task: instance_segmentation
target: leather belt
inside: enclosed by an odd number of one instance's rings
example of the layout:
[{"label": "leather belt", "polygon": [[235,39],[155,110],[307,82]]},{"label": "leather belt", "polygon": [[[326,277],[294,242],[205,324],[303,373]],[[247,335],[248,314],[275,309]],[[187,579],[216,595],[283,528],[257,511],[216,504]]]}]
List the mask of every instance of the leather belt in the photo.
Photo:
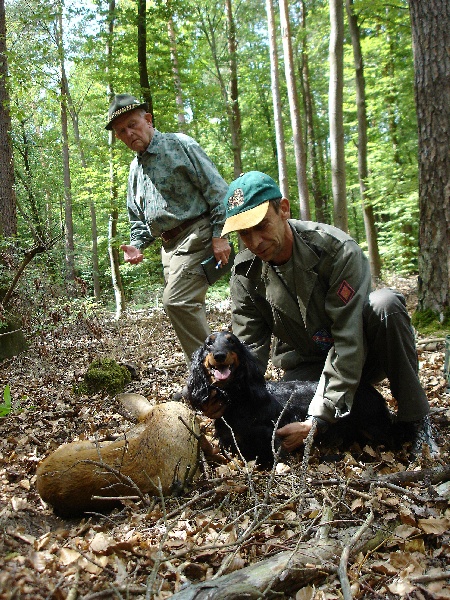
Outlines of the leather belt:
[{"label": "leather belt", "polygon": [[161,233],[160,237],[162,238],[163,242],[167,243],[173,239],[177,236],[183,231],[198,221],[206,217],[207,213],[204,213],[201,215],[185,221],[179,225],[167,231]]}]

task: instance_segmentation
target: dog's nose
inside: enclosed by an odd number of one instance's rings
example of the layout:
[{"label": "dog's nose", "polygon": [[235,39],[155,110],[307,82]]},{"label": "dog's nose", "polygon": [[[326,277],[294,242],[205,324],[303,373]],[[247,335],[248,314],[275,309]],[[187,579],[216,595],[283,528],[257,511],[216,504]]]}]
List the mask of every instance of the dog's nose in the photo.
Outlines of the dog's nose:
[{"label": "dog's nose", "polygon": [[225,361],[227,354],[228,353],[222,352],[214,352],[214,354],[213,355],[216,362],[221,363]]}]

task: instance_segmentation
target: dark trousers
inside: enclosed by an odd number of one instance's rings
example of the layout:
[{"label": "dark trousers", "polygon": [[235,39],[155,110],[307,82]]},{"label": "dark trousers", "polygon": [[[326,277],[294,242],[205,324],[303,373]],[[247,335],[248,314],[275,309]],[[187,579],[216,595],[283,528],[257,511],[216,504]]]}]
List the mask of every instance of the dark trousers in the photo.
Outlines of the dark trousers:
[{"label": "dark trousers", "polygon": [[[427,398],[418,376],[418,361],[413,331],[403,295],[390,289],[384,288],[371,293],[362,314],[367,347],[367,354],[360,380],[374,384],[388,378],[392,394],[398,404],[397,421],[409,422],[418,420],[430,412]],[[303,363],[292,370],[287,371],[283,379],[288,380],[319,380],[323,367],[322,363]]]}]

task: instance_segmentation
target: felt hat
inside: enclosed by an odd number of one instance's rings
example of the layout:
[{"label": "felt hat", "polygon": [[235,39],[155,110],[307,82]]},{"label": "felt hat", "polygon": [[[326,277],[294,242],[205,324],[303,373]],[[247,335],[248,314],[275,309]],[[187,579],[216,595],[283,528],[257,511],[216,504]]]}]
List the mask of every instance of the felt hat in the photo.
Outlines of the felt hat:
[{"label": "felt hat", "polygon": [[148,107],[147,103],[142,103],[135,97],[129,94],[119,94],[114,96],[113,100],[111,102],[108,113],[108,122],[104,129],[108,130],[112,130],[112,124],[115,119],[123,114],[141,107],[147,111]]},{"label": "felt hat", "polygon": [[249,228],[258,224],[266,215],[269,205],[270,200],[282,198],[281,192],[278,186],[270,176],[258,171],[252,171],[243,174],[231,183],[224,199],[226,214],[226,220],[221,235],[223,236],[232,231],[236,231]]}]

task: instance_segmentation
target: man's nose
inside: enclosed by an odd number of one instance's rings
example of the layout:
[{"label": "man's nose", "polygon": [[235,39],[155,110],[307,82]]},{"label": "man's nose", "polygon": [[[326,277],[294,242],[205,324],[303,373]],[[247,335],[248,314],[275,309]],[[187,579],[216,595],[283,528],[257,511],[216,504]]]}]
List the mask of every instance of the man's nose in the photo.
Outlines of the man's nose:
[{"label": "man's nose", "polygon": [[249,231],[246,237],[245,241],[248,246],[252,248],[257,248],[261,241],[261,237],[259,233],[256,231]]}]

